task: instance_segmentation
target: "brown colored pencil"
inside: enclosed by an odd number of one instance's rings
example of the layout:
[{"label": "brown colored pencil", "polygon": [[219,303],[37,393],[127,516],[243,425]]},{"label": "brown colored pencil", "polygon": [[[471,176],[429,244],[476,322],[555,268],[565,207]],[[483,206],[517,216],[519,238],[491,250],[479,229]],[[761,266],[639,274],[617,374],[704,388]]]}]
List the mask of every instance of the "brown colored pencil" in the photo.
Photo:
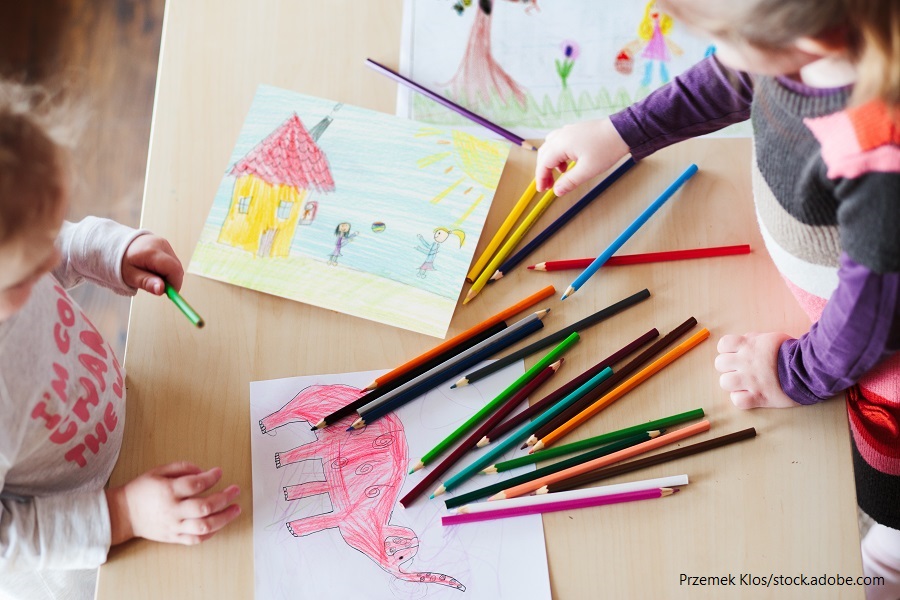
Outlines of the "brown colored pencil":
[{"label": "brown colored pencil", "polygon": [[665,463],[684,457],[693,455],[755,437],[758,432],[752,427],[721,436],[647,457],[632,461],[602,468],[579,475],[566,480],[545,486],[536,490],[534,494],[541,494],[552,493],[569,490],[610,478],[618,475],[630,473],[640,469]]},{"label": "brown colored pencil", "polygon": [[565,423],[630,376],[642,366],[695,326],[698,321],[693,317],[691,317],[654,343],[631,361],[619,369],[606,381],[569,407],[559,415],[534,433],[528,440],[527,446],[533,446],[546,435]]}]

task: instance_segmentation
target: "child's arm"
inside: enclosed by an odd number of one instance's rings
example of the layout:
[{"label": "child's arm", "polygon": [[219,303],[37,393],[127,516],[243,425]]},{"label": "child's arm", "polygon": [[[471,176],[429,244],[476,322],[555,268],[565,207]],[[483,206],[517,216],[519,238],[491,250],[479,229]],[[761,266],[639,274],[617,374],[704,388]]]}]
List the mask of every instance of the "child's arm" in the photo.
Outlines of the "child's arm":
[{"label": "child's arm", "polygon": [[[712,55],[636,104],[606,119],[569,125],[550,133],[539,151],[535,175],[538,192],[553,187],[557,195],[562,195],[608,169],[629,152],[638,160],[676,142],[706,134],[749,118],[753,92],[751,79],[747,74],[727,69]],[[552,178],[554,168],[565,173],[554,184]],[[566,174],[566,165],[573,160],[577,165]]]},{"label": "child's arm", "polygon": [[107,219],[88,217],[77,223],[65,222],[56,241],[62,255],[61,263],[52,273],[67,288],[73,287],[85,279],[124,295],[133,295],[138,288],[157,295],[164,294],[164,280],[169,282],[176,290],[180,290],[184,274],[182,266],[167,241],[144,230],[136,230]]}]

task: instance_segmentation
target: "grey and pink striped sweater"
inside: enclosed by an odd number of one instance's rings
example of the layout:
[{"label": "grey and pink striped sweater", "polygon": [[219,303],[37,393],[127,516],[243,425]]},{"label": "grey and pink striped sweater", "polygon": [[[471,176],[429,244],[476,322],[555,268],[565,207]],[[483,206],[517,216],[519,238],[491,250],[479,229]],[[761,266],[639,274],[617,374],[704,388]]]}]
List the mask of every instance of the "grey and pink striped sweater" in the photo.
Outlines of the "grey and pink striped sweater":
[{"label": "grey and pink striped sweater", "polygon": [[637,160],[669,145],[751,118],[754,133],[753,190],[760,229],[770,255],[787,284],[813,323],[808,333],[783,343],[778,356],[779,379],[786,394],[800,404],[814,404],[846,390],[853,443],[858,505],[880,523],[900,530],[900,347],[900,131],[881,102],[846,109],[850,88],[814,89],[788,78],[758,77],[726,69],[712,55],[642,101],[611,117],[613,123]]}]

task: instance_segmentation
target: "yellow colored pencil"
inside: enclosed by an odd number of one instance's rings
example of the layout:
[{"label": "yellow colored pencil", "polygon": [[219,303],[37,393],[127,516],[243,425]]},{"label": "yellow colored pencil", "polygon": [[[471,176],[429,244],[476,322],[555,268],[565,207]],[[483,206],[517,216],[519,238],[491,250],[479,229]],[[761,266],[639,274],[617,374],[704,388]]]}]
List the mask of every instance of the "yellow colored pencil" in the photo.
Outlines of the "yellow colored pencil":
[{"label": "yellow colored pencil", "polygon": [[556,198],[552,188],[550,188],[533,208],[522,222],[493,258],[489,264],[476,279],[462,303],[465,304],[475,297],[483,288],[497,269],[527,234],[530,229]]},{"label": "yellow colored pencil", "polygon": [[525,210],[534,195],[536,191],[536,181],[532,180],[510,212],[485,249],[471,268],[466,277],[467,281],[474,282],[482,272],[494,253],[501,244],[518,219]]}]

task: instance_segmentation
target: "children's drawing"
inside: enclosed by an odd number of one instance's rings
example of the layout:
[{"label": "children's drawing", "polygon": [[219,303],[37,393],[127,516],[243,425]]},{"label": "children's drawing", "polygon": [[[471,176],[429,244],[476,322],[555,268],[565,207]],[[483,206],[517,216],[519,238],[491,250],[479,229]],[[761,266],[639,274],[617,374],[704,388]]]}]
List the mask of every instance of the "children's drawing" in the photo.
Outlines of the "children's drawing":
[{"label": "children's drawing", "polygon": [[343,222],[338,224],[334,231],[335,241],[335,245],[331,255],[329,256],[328,264],[332,266],[337,266],[339,257],[342,256],[341,251],[343,247],[352,242],[354,238],[358,236],[359,232],[350,233],[351,224],[347,222]]},{"label": "children's drawing", "polygon": [[[444,337],[509,151],[509,144],[450,128],[437,127],[268,86],[260,86],[236,143],[190,264],[190,273],[439,337]],[[419,277],[420,257],[409,249],[409,240],[437,223],[451,224],[475,241],[441,258],[441,277]],[[368,224],[375,235],[357,231],[351,224]]]},{"label": "children's drawing", "polygon": [[[632,104],[704,58],[709,43],[688,32],[681,23],[659,10],[654,0],[623,0],[619,2],[585,2],[581,0],[555,0],[541,3],[494,0],[406,0],[400,66],[400,73],[499,125],[527,138],[544,137],[549,131],[569,123],[605,117]],[[398,113],[420,121],[465,128],[469,131],[488,133],[456,113],[404,87],[398,89]],[[716,135],[749,135],[749,126],[740,125]]]},{"label": "children's drawing", "polygon": [[[328,494],[333,508],[329,513],[290,521],[285,525],[294,537],[301,537],[336,527],[347,545],[360,551],[393,576],[402,580],[449,586],[465,592],[465,586],[453,577],[437,573],[404,571],[418,551],[418,538],[411,528],[389,524],[404,480],[408,461],[407,445],[402,423],[395,415],[391,414],[360,430],[345,431],[357,415],[349,416],[319,434],[318,440],[275,455],[274,462],[277,468],[307,460],[319,460],[323,466],[325,481],[306,482],[283,487],[285,501],[297,500],[305,496]],[[282,408],[258,422],[263,434],[289,423],[299,421],[309,423],[317,421],[316,415],[322,416],[360,397],[360,390],[342,385],[311,386],[301,391]]]},{"label": "children's drawing", "polygon": [[458,238],[460,249],[465,241],[465,232],[458,229],[451,230],[445,227],[436,227],[433,232],[433,242],[429,242],[420,234],[418,234],[419,245],[415,248],[426,255],[424,262],[419,266],[417,275],[422,278],[426,277],[428,271],[435,271],[434,264],[435,257],[441,246],[452,234]]},{"label": "children's drawing", "polygon": [[[652,85],[652,73],[654,65],[658,66],[660,86],[670,81],[667,65],[671,60],[673,55],[680,56],[684,51],[668,37],[672,29],[673,21],[671,16],[657,10],[655,0],[650,0],[645,6],[644,15],[638,27],[638,38],[625,46],[616,57],[615,65],[617,70],[624,75],[630,75],[633,69],[634,57],[640,52],[640,57],[645,61],[643,76],[640,84],[644,89]],[[704,57],[708,56],[708,50],[704,50]]]},{"label": "children's drawing", "polygon": [[[442,528],[439,517],[447,513],[442,502],[425,498],[404,509],[397,501],[417,483],[424,472],[407,475],[410,464],[513,381],[524,369],[521,361],[491,377],[460,390],[449,390],[449,383],[359,430],[345,431],[356,415],[351,415],[324,429],[311,432],[311,424],[361,395],[366,384],[383,372],[298,377],[250,383],[250,403],[253,494],[255,598],[273,600],[305,597],[463,600],[517,598],[550,598],[549,581],[540,516],[531,516],[454,528]],[[484,482],[477,481],[462,491],[476,488]]]}]

